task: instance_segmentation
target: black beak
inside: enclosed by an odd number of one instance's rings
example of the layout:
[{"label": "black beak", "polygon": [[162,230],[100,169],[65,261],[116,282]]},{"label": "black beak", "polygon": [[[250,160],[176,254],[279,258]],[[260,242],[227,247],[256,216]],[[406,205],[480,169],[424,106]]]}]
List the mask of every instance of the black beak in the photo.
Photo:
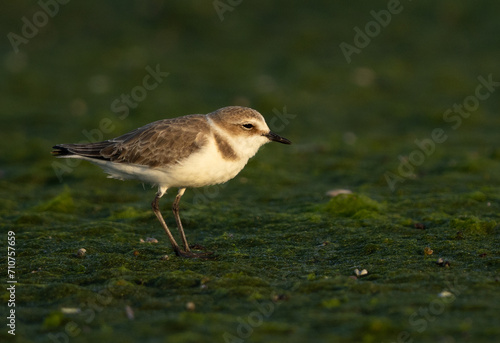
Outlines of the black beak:
[{"label": "black beak", "polygon": [[268,132],[270,133],[264,134],[262,135],[266,137],[269,139],[269,140],[285,144],[291,144],[291,141],[283,137],[282,137],[271,131]]}]

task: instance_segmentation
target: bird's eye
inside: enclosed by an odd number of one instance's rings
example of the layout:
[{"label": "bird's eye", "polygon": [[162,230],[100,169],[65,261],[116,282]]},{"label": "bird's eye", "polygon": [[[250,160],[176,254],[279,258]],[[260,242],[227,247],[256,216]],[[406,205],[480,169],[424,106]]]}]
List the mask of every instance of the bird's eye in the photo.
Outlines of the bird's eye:
[{"label": "bird's eye", "polygon": [[250,130],[251,129],[255,126],[254,125],[250,123],[247,123],[242,125],[244,129]]}]

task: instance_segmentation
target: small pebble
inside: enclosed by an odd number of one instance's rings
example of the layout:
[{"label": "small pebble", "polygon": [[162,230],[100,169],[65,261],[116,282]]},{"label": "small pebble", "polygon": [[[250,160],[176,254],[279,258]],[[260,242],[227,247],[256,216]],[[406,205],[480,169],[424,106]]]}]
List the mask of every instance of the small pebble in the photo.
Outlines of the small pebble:
[{"label": "small pebble", "polygon": [[443,291],[437,295],[439,296],[437,297],[441,297],[440,298],[453,296],[453,293],[452,293],[448,291]]},{"label": "small pebble", "polygon": [[272,297],[272,301],[275,302],[281,301],[285,301],[289,299],[289,296],[285,294],[277,294],[279,295],[275,295]]},{"label": "small pebble", "polygon": [[129,320],[133,320],[134,318],[134,312],[132,308],[128,305],[125,306],[125,311],[126,315]]},{"label": "small pebble", "polygon": [[364,269],[360,271],[357,269],[355,269],[354,272],[356,275],[357,276],[359,277],[364,276],[368,274],[368,271],[365,269]]},{"label": "small pebble", "polygon": [[147,237],[145,241],[147,243],[158,243],[158,240],[155,238],[151,237]]},{"label": "small pebble", "polygon": [[415,223],[414,226],[415,228],[420,230],[424,230],[426,229],[425,224],[421,223]]},{"label": "small pebble", "polygon": [[79,308],[66,308],[64,307],[60,309],[61,313],[66,314],[74,314],[81,313],[81,309]]},{"label": "small pebble", "polygon": [[445,267],[450,267],[450,262],[446,260],[442,259],[444,258],[439,258],[436,263],[438,266]]},{"label": "small pebble", "polygon": [[337,196],[341,194],[352,194],[352,191],[347,189],[334,189],[329,191],[325,194],[331,197],[333,197]]},{"label": "small pebble", "polygon": [[163,255],[161,258],[161,260],[169,260],[169,255]]},{"label": "small pebble", "polygon": [[76,256],[81,258],[85,256],[86,252],[86,249],[82,248],[81,248],[77,251]]},{"label": "small pebble", "polygon": [[197,308],[196,307],[195,303],[190,301],[191,302],[187,302],[186,305],[186,309],[189,311],[193,311]]},{"label": "small pebble", "polygon": [[343,139],[344,143],[345,143],[349,145],[353,145],[355,144],[357,140],[357,135],[352,132],[345,132],[343,135]]}]

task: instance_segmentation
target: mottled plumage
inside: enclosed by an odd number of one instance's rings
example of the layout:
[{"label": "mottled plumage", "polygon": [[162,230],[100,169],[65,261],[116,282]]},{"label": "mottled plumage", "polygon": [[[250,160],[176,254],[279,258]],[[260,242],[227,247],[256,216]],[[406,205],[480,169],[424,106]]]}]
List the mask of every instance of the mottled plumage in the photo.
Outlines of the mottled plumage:
[{"label": "mottled plumage", "polygon": [[204,115],[190,115],[183,117],[160,120],[146,125],[116,138],[107,141],[87,144],[61,144],[54,147],[54,156],[67,156],[76,155],[118,163],[127,163],[148,166],[153,168],[173,164],[182,160],[203,147],[207,142],[207,136],[211,129]]},{"label": "mottled plumage", "polygon": [[[53,147],[52,153],[55,157],[84,159],[101,167],[110,177],[123,180],[134,179],[158,185],[158,191],[152,205],[155,213],[167,234],[174,249],[178,255],[189,257],[200,257],[200,255],[192,253],[185,237],[179,215],[179,201],[187,187],[200,187],[225,182],[237,175],[249,160],[258,150],[260,146],[270,141],[275,141],[290,144],[288,140],[270,131],[262,115],[253,109],[233,106],[220,109],[206,115],[191,115],[170,119],[161,120],[151,123],[120,136],[106,141],[84,144],[60,144]],[[173,205],[173,211],[184,246],[184,250],[180,249],[164,221],[158,207],[159,200],[171,186],[179,188],[178,194]]]}]

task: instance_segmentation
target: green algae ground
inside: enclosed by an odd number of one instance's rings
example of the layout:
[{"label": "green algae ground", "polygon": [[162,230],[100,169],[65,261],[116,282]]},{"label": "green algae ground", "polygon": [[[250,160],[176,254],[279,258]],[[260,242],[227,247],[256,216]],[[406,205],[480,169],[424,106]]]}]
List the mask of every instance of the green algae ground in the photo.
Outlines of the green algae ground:
[{"label": "green algae ground", "polygon": [[[499,250],[500,208],[499,81],[499,5],[486,1],[403,2],[395,9],[386,2],[360,1],[350,5],[323,1],[299,5],[281,1],[226,2],[90,1],[53,5],[45,24],[40,2],[15,1],[4,5],[3,33],[0,104],[0,204],[2,251],[0,266],[5,281],[1,297],[2,318],[1,341],[44,342],[496,342],[500,336]],[[261,111],[274,130],[293,141],[293,146],[265,145],[236,178],[225,185],[187,191],[181,203],[181,214],[189,242],[203,245],[217,256],[212,260],[187,260],[176,257],[150,207],[155,190],[137,183],[108,180],[99,168],[84,162],[76,166],[49,156],[53,144],[114,137],[156,119],[206,112],[228,105],[247,105]],[[15,336],[8,333],[11,293],[8,289],[8,232],[15,233],[15,312]],[[147,68],[158,68],[167,74],[155,88],[141,93]],[[170,208],[174,196],[171,191],[160,203],[168,224],[174,229]],[[354,47],[349,64],[339,45],[343,42]],[[354,193],[328,198],[327,190],[348,189]],[[7,35],[12,32],[22,38],[15,51]],[[31,30],[22,26],[35,20],[41,26]],[[386,18],[391,13],[388,25],[369,24]],[[123,95],[135,101],[130,105],[126,106]],[[356,278],[355,269],[369,272]]]}]

